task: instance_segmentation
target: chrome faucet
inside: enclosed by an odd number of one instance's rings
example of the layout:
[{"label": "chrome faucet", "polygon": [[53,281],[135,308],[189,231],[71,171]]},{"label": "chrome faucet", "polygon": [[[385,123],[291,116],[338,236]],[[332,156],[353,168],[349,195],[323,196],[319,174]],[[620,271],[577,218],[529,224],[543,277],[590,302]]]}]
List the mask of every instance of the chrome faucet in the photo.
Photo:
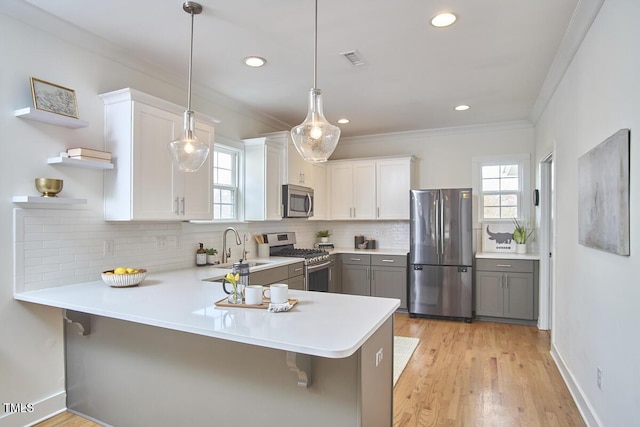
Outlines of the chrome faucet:
[{"label": "chrome faucet", "polygon": [[242,242],[240,238],[239,234],[236,229],[232,227],[227,227],[223,233],[222,264],[225,264],[227,261],[231,256],[231,248],[227,249],[226,244],[226,240],[227,232],[232,230],[235,234],[236,240],[236,244],[238,245],[242,245]]}]

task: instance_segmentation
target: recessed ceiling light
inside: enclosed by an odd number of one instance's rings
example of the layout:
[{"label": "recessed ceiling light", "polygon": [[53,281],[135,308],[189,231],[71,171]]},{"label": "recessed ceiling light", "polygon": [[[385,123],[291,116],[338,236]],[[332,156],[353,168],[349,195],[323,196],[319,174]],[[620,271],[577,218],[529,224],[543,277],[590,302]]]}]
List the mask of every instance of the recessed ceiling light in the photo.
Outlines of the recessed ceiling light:
[{"label": "recessed ceiling light", "polygon": [[247,66],[252,67],[261,67],[266,64],[266,60],[265,59],[257,56],[251,56],[244,59],[244,62]]},{"label": "recessed ceiling light", "polygon": [[350,120],[346,118],[342,118],[338,120],[337,119],[337,123],[342,124],[346,124],[350,123]]},{"label": "recessed ceiling light", "polygon": [[454,108],[457,111],[465,111],[469,109],[470,107],[469,105],[461,104],[463,105],[459,105]]},{"label": "recessed ceiling light", "polygon": [[446,27],[453,24],[457,18],[453,13],[448,12],[444,12],[437,15],[432,18],[431,24],[436,27]]}]

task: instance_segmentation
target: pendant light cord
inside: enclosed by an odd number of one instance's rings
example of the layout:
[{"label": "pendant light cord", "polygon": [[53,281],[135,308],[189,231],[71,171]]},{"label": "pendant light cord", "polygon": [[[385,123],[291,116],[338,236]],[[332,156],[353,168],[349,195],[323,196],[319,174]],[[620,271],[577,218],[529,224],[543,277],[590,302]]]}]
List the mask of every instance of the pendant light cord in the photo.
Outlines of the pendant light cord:
[{"label": "pendant light cord", "polygon": [[188,91],[187,110],[191,111],[191,98],[192,72],[193,53],[194,19],[194,13],[193,8],[190,12],[191,18],[191,24],[190,47],[189,65],[188,70]]},{"label": "pendant light cord", "polygon": [[317,49],[318,27],[318,0],[315,0],[315,12],[314,35],[314,85],[314,89],[317,89]]}]

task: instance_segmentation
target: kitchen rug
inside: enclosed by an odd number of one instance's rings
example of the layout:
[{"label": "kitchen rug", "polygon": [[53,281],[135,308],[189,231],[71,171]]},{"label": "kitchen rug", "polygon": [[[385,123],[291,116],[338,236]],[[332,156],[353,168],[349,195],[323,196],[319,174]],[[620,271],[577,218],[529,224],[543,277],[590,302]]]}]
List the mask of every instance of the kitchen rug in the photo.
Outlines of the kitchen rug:
[{"label": "kitchen rug", "polygon": [[395,386],[397,381],[408,363],[419,342],[419,338],[408,337],[394,336],[394,347],[393,370],[393,385]]}]

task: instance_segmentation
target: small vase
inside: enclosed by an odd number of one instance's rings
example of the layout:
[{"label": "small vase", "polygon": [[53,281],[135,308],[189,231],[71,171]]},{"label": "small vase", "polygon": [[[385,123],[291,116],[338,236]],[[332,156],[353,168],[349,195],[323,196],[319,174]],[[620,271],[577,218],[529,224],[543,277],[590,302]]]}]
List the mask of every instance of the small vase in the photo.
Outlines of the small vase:
[{"label": "small vase", "polygon": [[328,237],[321,237],[320,239],[321,243],[327,243],[328,241]]},{"label": "small vase", "polygon": [[218,263],[217,259],[217,255],[207,255],[207,264],[212,265],[216,264]]},{"label": "small vase", "polygon": [[242,304],[242,294],[239,290],[237,285],[229,295],[227,299],[228,303],[231,304]]},{"label": "small vase", "polygon": [[527,250],[526,249],[526,244],[516,244],[516,253],[519,254],[526,254]]}]

